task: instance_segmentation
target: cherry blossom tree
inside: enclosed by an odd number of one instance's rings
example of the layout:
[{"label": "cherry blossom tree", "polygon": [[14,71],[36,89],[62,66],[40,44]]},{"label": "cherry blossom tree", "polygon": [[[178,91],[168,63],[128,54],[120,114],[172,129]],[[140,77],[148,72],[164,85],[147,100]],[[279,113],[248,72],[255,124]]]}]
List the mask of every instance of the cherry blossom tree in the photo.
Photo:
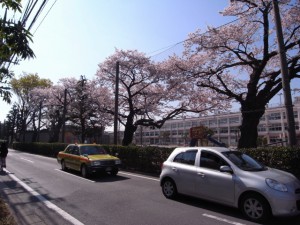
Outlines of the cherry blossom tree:
[{"label": "cherry blossom tree", "polygon": [[[258,135],[257,128],[260,119],[265,112],[267,105],[272,98],[282,90],[282,81],[279,55],[276,38],[275,25],[273,19],[273,6],[271,0],[238,0],[231,1],[229,6],[221,13],[225,16],[234,16],[238,18],[237,22],[217,28],[212,27],[208,27],[208,31],[204,33],[198,30],[190,34],[185,44],[185,50],[182,56],[173,56],[164,62],[171,70],[170,77],[178,77],[177,79],[187,79],[192,83],[200,88],[207,88],[239,103],[243,119],[240,128],[241,134],[238,147],[243,148],[256,147]],[[290,81],[300,77],[299,51],[300,41],[300,0],[293,1],[285,0],[280,2],[280,6],[284,36],[285,49],[287,56],[289,75]]]},{"label": "cherry blossom tree", "polygon": [[49,142],[58,142],[60,132],[65,122],[66,123],[73,128],[74,134],[80,136],[80,141],[84,142],[88,136],[93,140],[96,134],[95,131],[100,132],[99,136],[104,128],[111,125],[110,122],[112,120],[110,116],[101,112],[100,107],[106,95],[106,90],[96,87],[96,82],[83,79],[79,80],[75,78],[64,78],[59,80],[57,84],[49,88],[36,88],[31,93],[34,97],[36,102],[40,102],[42,109],[42,121],[46,128],[49,129],[50,138]]},{"label": "cherry blossom tree", "polygon": [[132,142],[134,133],[139,125],[153,128],[161,128],[166,121],[184,113],[193,113],[206,112],[216,107],[222,110],[228,108],[228,102],[221,96],[207,88],[200,88],[194,84],[184,79],[178,78],[170,80],[169,73],[164,64],[154,63],[144,54],[134,50],[129,50],[125,51],[116,49],[115,53],[109,57],[102,63],[99,64],[99,68],[96,75],[100,86],[106,87],[111,97],[110,101],[107,99],[103,108],[104,111],[113,115],[115,114],[114,103],[114,99],[116,76],[116,63],[119,62],[119,105],[118,120],[124,127],[124,135],[122,145],[128,145]]}]

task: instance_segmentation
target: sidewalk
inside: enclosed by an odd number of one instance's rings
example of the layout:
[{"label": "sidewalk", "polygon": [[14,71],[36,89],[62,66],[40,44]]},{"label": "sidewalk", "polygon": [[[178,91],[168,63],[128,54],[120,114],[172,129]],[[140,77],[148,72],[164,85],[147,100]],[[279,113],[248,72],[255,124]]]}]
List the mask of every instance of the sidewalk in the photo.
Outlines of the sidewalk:
[{"label": "sidewalk", "polygon": [[26,190],[17,182],[10,177],[8,171],[2,171],[0,174],[0,194],[3,199],[9,206],[10,210],[14,217],[18,225],[66,225],[71,223],[67,221],[62,218],[62,217],[52,210],[48,208],[45,204]]}]

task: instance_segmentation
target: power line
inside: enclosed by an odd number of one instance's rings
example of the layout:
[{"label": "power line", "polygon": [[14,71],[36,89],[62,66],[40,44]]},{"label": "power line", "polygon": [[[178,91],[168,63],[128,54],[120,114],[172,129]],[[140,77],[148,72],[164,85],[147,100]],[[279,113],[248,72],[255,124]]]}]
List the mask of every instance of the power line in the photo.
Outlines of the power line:
[{"label": "power line", "polygon": [[31,23],[28,29],[29,30],[30,30],[36,21],[40,14],[44,8],[48,1],[49,0],[44,0],[38,10]]},{"label": "power line", "polygon": [[47,12],[46,14],[41,21],[33,33],[33,35],[34,35],[45,19],[48,15],[51,10],[57,1],[58,0],[55,0],[55,1]]},{"label": "power line", "polygon": [[[176,43],[165,47],[154,51],[149,53],[147,54],[149,54],[159,51],[163,49],[166,49],[158,53],[151,56],[150,56],[151,58],[159,55],[175,47],[176,46],[185,42],[193,39],[194,38],[190,38],[186,39],[182,41]],[[225,24],[219,26],[213,29],[220,29],[222,27],[226,26],[239,20],[241,19],[239,18],[237,19],[236,19]],[[209,30],[208,30],[201,34],[202,35],[203,35],[210,32]]]},{"label": "power line", "polygon": [[[39,0],[28,0],[25,10],[23,14],[20,19],[21,22],[23,27],[25,28],[29,18],[37,4]],[[33,17],[33,18],[27,30],[29,31],[32,27],[43,10],[46,5],[48,1],[49,0],[43,0],[43,1],[38,10]],[[15,64],[18,63],[18,59],[14,60],[14,59],[16,56],[14,53],[10,58],[10,59],[7,66],[7,70],[8,70],[12,62]]]},{"label": "power line", "polygon": [[[150,55],[150,59],[151,58],[159,55],[177,46],[178,45],[190,40],[194,39],[193,38],[189,38],[184,40],[168,46],[162,48],[151,52],[146,55],[149,55]],[[243,16],[242,16],[234,20],[219,26],[213,29],[215,29],[216,30],[233,23],[241,19],[242,18],[247,17],[247,15]],[[209,30],[205,31],[204,33],[200,34],[201,35],[199,36],[204,35],[210,32]],[[151,55],[150,54],[154,53],[157,52],[157,54]],[[158,51],[161,51],[159,52],[158,53]],[[288,5],[287,3],[286,5]],[[289,6],[291,6],[290,4]]]}]

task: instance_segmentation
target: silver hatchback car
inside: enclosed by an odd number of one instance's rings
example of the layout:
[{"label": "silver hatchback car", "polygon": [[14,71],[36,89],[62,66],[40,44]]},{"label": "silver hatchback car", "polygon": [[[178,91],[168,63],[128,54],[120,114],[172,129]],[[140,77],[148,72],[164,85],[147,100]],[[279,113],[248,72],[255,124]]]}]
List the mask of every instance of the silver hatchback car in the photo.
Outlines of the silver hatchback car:
[{"label": "silver hatchback car", "polygon": [[289,173],[279,170],[266,167],[247,155],[240,152],[221,147],[185,147],[175,149],[163,164],[160,179],[160,183],[162,191],[166,198],[175,198],[178,193],[196,197],[234,207],[239,208],[246,217],[253,221],[260,222],[268,219],[271,215],[278,216],[294,216],[300,214],[300,182],[296,177]]}]

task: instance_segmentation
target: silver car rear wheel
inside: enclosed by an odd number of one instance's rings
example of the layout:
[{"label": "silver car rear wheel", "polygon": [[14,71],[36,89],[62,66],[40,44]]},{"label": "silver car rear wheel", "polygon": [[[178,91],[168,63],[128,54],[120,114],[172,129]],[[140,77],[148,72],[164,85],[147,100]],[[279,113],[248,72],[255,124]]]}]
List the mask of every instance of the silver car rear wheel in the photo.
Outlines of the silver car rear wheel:
[{"label": "silver car rear wheel", "polygon": [[250,195],[245,196],[242,201],[241,208],[242,211],[245,216],[249,219],[253,221],[264,221],[269,218],[269,217],[271,213],[269,205],[265,199],[259,195],[254,194],[250,194]]},{"label": "silver car rear wheel", "polygon": [[177,189],[175,183],[170,179],[165,179],[162,183],[162,191],[165,197],[170,199],[174,199],[176,197],[177,193]]}]

